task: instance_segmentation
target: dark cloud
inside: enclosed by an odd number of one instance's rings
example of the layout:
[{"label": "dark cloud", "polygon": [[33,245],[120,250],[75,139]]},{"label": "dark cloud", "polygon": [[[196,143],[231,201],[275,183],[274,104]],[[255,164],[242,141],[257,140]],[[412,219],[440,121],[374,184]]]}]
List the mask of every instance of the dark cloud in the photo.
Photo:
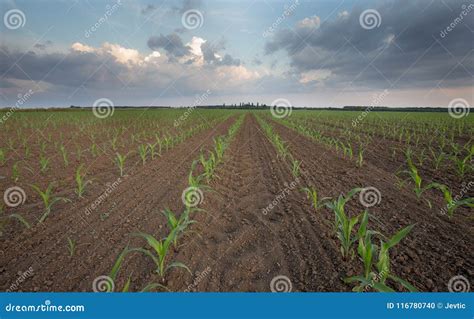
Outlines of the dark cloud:
[{"label": "dark cloud", "polygon": [[34,48],[41,50],[45,50],[48,47],[52,45],[52,41],[48,40],[43,43],[36,43],[34,46]]},{"label": "dark cloud", "polygon": [[175,33],[171,34],[167,35],[154,36],[150,37],[147,43],[149,48],[153,50],[164,49],[170,56],[175,57],[181,57],[190,54],[190,47],[185,45],[179,35]]},{"label": "dark cloud", "polygon": [[296,26],[292,29],[284,29],[277,32],[265,46],[265,54],[271,54],[283,49],[288,55],[295,73],[322,69],[331,71],[332,75],[328,80],[328,84],[343,85],[356,81],[361,85],[375,86],[379,85],[386,86],[394,83],[398,86],[432,86],[441,81],[446,85],[469,85],[474,73],[473,43],[474,18],[474,10],[466,15],[447,35],[441,36],[441,31],[451,25],[462,12],[464,1],[449,1],[449,9],[445,4],[436,1],[430,3],[419,0],[394,7],[394,2],[389,2],[374,8],[381,14],[380,26],[369,30],[362,28],[359,22],[360,13],[369,8],[356,7],[350,12],[323,23],[318,28]]},{"label": "dark cloud", "polygon": [[201,45],[201,48],[203,55],[204,60],[207,64],[219,66],[220,65],[234,66],[238,66],[241,64],[240,59],[233,58],[230,54],[225,54],[222,58],[218,58],[219,54],[218,52],[225,49],[225,42],[226,41],[222,40],[214,44],[206,42]]}]

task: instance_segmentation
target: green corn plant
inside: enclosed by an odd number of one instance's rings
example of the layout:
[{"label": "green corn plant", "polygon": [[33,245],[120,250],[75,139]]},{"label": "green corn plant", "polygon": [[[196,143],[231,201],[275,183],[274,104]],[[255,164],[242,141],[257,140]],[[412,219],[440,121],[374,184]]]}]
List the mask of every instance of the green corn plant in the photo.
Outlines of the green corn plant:
[{"label": "green corn plant", "polygon": [[92,143],[91,150],[92,155],[95,157],[99,156],[98,155],[98,152],[97,145],[94,143]]},{"label": "green corn plant", "polygon": [[160,154],[158,150],[157,152],[156,146],[159,144],[157,143],[148,143],[147,146],[150,151],[151,159],[154,160],[156,156],[159,156]]},{"label": "green corn plant", "polygon": [[39,195],[42,200],[44,208],[42,215],[39,220],[39,223],[42,223],[47,218],[51,211],[53,205],[59,201],[67,202],[71,201],[69,199],[62,197],[57,197],[52,194],[53,188],[54,187],[53,183],[50,183],[45,191],[43,191],[36,185],[30,185],[33,189]]},{"label": "green corn plant", "polygon": [[11,214],[7,217],[18,220],[20,223],[24,225],[27,229],[31,228],[31,226],[24,217],[19,214],[15,213],[13,214]]},{"label": "green corn plant", "polygon": [[447,186],[443,184],[437,183],[431,183],[428,187],[433,188],[440,190],[443,194],[443,196],[445,200],[447,213],[450,218],[453,216],[456,209],[462,206],[464,206],[472,208],[474,207],[474,199],[473,197],[456,200],[453,197],[451,192]]},{"label": "green corn plant", "polygon": [[128,155],[122,155],[117,152],[116,154],[115,161],[115,162],[118,167],[120,172],[120,175],[122,178],[124,170],[124,166],[126,159]]},{"label": "green corn plant", "polygon": [[204,175],[208,183],[212,178],[213,178],[215,169],[216,168],[217,160],[215,155],[213,152],[209,151],[209,155],[210,154],[208,159],[206,159],[204,153],[201,151],[199,160],[204,169]]},{"label": "green corn plant", "polygon": [[174,247],[177,248],[177,242],[180,235],[184,233],[187,228],[196,221],[189,219],[189,214],[190,210],[186,209],[178,219],[176,216],[170,209],[166,208],[162,213],[165,215],[169,229],[177,235],[174,236],[173,243]]},{"label": "green corn plant", "polygon": [[434,166],[437,171],[445,158],[445,153],[441,151],[439,154],[432,148],[430,148],[430,152],[431,152],[434,165]]},{"label": "green corn plant", "polygon": [[19,169],[19,162],[15,162],[12,168],[12,179],[16,182],[18,181],[20,176]]},{"label": "green corn plant", "polygon": [[341,245],[341,250],[342,256],[346,259],[354,257],[352,245],[357,239],[352,233],[354,227],[358,222],[360,216],[356,216],[351,218],[345,213],[345,205],[354,195],[362,190],[361,188],[352,189],[345,197],[342,193],[336,200],[327,202],[325,204],[328,208],[334,212],[335,216],[335,220],[334,227],[336,231],[337,236],[340,241]]},{"label": "green corn plant", "polygon": [[45,157],[44,155],[40,155],[39,164],[40,162],[40,171],[43,173],[45,173],[48,169],[49,164],[50,160],[50,159]]},{"label": "green corn plant", "polygon": [[75,240],[74,240],[69,237],[67,237],[67,241],[68,243],[67,247],[69,252],[70,257],[71,257],[75,254],[76,244]]},{"label": "green corn plant", "polygon": [[67,152],[63,144],[61,144],[59,148],[60,152],[62,156],[65,167],[67,167],[69,163],[68,161],[68,157]]},{"label": "green corn plant", "polygon": [[318,193],[316,189],[313,187],[306,187],[301,189],[304,193],[305,192],[308,199],[309,200],[310,200],[313,207],[316,211],[320,208],[324,206],[324,202],[329,199],[329,197],[325,197],[321,199],[319,199]]},{"label": "green corn plant", "polygon": [[213,140],[215,145],[214,149],[216,154],[217,160],[218,164],[219,163],[222,161],[224,153],[226,146],[223,138],[221,137],[219,137]]},{"label": "green corn plant", "polygon": [[292,160],[292,173],[295,178],[299,177],[300,173],[300,168],[301,162],[297,160],[293,159]]},{"label": "green corn plant", "polygon": [[187,266],[179,261],[174,261],[167,264],[167,257],[169,250],[170,246],[174,240],[176,235],[176,231],[171,231],[165,239],[159,240],[153,237],[152,235],[144,233],[136,233],[132,235],[140,237],[146,240],[151,249],[138,248],[134,248],[133,250],[141,252],[152,259],[156,267],[156,271],[163,280],[167,271],[173,268],[182,268],[186,269],[190,274],[191,272]]},{"label": "green corn plant", "polygon": [[362,167],[363,163],[363,157],[364,149],[360,147],[358,151],[358,155],[357,164],[358,167]]},{"label": "green corn plant", "polygon": [[148,148],[147,145],[143,144],[140,144],[138,148],[139,155],[142,161],[142,165],[145,165],[148,152]]},{"label": "green corn plant", "polygon": [[[128,244],[121,252],[117,258],[109,274],[109,278],[111,278],[113,283],[115,283],[116,282],[118,273],[121,268],[125,258],[128,253],[129,253],[134,250],[133,249],[129,249]],[[131,282],[131,274],[128,278],[121,291],[124,292],[128,292],[130,288]],[[113,292],[114,288],[111,284],[107,283],[107,288],[106,292]]]},{"label": "green corn plant", "polygon": [[79,196],[77,197],[82,198],[85,191],[86,186],[93,182],[90,180],[85,180],[85,174],[82,173],[82,171],[84,164],[80,164],[76,170],[75,175],[76,188],[75,193]]},{"label": "green corn plant", "polygon": [[386,241],[380,239],[380,247],[377,261],[376,266],[378,272],[378,276],[379,281],[375,284],[374,283],[374,288],[380,291],[394,291],[390,288],[386,285],[386,279],[389,278],[399,283],[404,287],[410,291],[417,291],[417,289],[406,281],[392,274],[390,270],[390,257],[389,250],[399,243],[404,237],[406,237],[415,225],[413,224],[402,229]]},{"label": "green corn plant", "polygon": [[469,167],[469,163],[474,154],[474,147],[473,145],[466,157],[458,157],[457,155],[453,155],[451,158],[454,163],[455,163],[456,167],[457,174],[461,177],[464,177],[465,174],[468,167]]},{"label": "green corn plant", "polygon": [[422,179],[418,172],[418,170],[411,160],[411,157],[407,157],[407,162],[409,169],[410,170],[404,172],[407,173],[414,183],[414,191],[418,199],[420,199],[423,192],[424,191],[422,187]]},{"label": "green corn plant", "polygon": [[[381,292],[393,292],[395,291],[386,284],[386,280],[389,278],[394,281],[400,283],[403,287],[412,292],[418,291],[416,288],[406,281],[392,274],[390,270],[390,259],[389,250],[401,241],[410,232],[414,225],[407,226],[398,232],[391,238],[385,241],[381,239],[379,247],[372,242],[372,236],[377,235],[384,239],[384,237],[381,233],[367,229],[368,213],[364,211],[358,233],[359,237],[358,253],[364,265],[364,274],[343,279],[347,283],[358,283],[352,290],[360,292],[371,288]],[[374,258],[377,254],[378,250],[378,259],[376,262]]]}]

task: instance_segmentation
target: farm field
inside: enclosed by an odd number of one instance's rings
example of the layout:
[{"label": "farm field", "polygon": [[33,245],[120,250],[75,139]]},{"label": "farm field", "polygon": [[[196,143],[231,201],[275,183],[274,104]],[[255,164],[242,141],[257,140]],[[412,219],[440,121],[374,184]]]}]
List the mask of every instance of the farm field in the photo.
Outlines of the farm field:
[{"label": "farm field", "polygon": [[0,153],[1,225],[0,250],[0,290],[7,291],[302,291],[446,291],[453,278],[473,278],[474,198],[474,121],[468,116],[456,120],[446,113],[326,111],[295,110],[283,117],[264,110],[143,109],[129,110],[116,109],[112,117],[99,118],[87,110],[36,111],[16,112],[1,126]]}]

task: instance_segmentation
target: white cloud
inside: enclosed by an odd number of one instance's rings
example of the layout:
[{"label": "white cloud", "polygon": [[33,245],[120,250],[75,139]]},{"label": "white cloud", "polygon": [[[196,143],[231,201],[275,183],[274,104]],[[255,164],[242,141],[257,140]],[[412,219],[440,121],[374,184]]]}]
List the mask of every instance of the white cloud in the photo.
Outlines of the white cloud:
[{"label": "white cloud", "polygon": [[313,17],[305,18],[297,22],[296,26],[299,28],[306,29],[315,29],[319,28],[320,24],[320,18],[317,16],[311,16]]},{"label": "white cloud", "polygon": [[317,70],[313,70],[301,73],[300,79],[299,82],[303,84],[306,84],[312,82],[322,82],[326,79],[330,77],[332,73],[331,70],[324,69],[321,69]]}]

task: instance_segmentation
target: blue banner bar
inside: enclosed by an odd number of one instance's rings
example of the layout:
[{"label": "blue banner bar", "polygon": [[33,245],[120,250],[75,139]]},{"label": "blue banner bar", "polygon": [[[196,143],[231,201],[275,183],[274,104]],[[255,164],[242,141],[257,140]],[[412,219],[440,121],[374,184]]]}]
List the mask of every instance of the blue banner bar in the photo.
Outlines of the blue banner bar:
[{"label": "blue banner bar", "polygon": [[1,308],[0,315],[1,319],[14,318],[135,318],[283,318],[372,318],[377,319],[390,318],[470,319],[474,318],[473,293],[0,293]]}]

